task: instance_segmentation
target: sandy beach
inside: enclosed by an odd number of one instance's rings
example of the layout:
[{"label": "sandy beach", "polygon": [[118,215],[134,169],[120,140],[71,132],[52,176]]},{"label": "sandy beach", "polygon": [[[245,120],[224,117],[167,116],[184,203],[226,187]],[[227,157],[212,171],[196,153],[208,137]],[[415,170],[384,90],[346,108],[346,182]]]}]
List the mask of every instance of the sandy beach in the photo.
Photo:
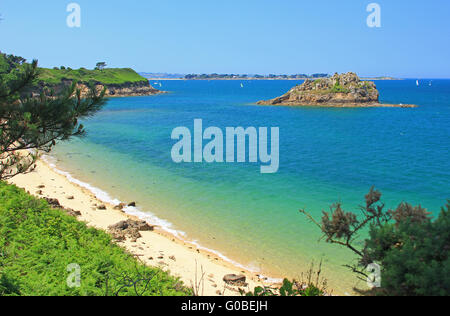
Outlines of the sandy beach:
[{"label": "sandy beach", "polygon": [[[228,274],[246,275],[248,286],[244,289],[249,290],[264,283],[259,276],[235,266],[223,260],[215,254],[199,249],[194,245],[179,239],[156,227],[154,231],[141,232],[142,237],[135,242],[128,239],[118,244],[146,264],[150,266],[158,267],[181,279],[185,285],[189,287],[200,284],[199,295],[212,296],[224,295],[229,296],[240,295],[237,287],[226,285],[222,278]],[[35,170],[29,174],[15,176],[10,182],[27,191],[36,197],[57,199],[62,207],[81,212],[78,220],[86,222],[90,226],[107,231],[109,226],[128,219],[137,219],[132,216],[114,209],[114,205],[109,205],[97,199],[92,192],[69,181],[67,177],[58,173],[44,161],[39,160]],[[97,205],[105,205],[107,210],[99,210]],[[204,275],[203,282],[200,282],[202,275]]]}]

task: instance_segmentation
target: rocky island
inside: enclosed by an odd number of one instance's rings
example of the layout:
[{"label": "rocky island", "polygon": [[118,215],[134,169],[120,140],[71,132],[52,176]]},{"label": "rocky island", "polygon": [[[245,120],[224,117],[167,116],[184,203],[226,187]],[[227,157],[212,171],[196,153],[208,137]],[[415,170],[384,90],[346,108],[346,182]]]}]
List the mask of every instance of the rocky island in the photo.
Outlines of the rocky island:
[{"label": "rocky island", "polygon": [[302,84],[296,86],[284,95],[280,97],[271,100],[258,102],[257,105],[274,105],[297,106],[312,106],[335,107],[417,107],[414,105],[407,105],[401,104],[397,105],[391,104],[383,104],[379,102],[379,92],[374,82],[370,81],[361,81],[356,74],[351,72],[344,74],[336,74],[329,78],[323,78],[314,80],[308,79]]}]

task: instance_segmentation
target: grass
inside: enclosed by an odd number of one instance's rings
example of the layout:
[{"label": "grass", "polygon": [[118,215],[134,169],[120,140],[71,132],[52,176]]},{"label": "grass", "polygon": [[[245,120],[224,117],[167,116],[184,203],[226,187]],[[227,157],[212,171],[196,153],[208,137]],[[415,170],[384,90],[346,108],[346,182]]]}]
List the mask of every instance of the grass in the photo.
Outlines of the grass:
[{"label": "grass", "polygon": [[76,70],[70,69],[54,69],[40,68],[39,81],[42,81],[46,84],[59,84],[63,79],[74,80],[83,83],[99,83],[111,85],[114,84],[134,83],[141,82],[147,82],[148,80],[144,78],[130,68],[110,68],[102,70],[90,70],[81,68]]},{"label": "grass", "polygon": [[[63,68],[65,69],[57,68],[52,69],[44,68],[39,68],[40,73],[37,81],[42,82],[47,85],[53,85],[61,83],[65,79],[87,84],[92,83],[99,83],[107,85],[116,85],[128,83],[148,82],[148,80],[141,76],[132,69],[130,68],[107,68],[103,70],[91,70],[83,68],[77,69]],[[0,73],[5,71],[9,68],[7,63],[4,55],[0,52]]]},{"label": "grass", "polygon": [[[133,296],[141,295],[150,296],[175,296],[190,295],[191,291],[184,287],[180,281],[159,269],[148,267],[139,262],[123,249],[113,243],[110,236],[103,231],[91,228],[58,210],[51,209],[45,201],[36,199],[17,187],[0,182],[0,296],[99,296],[110,295]],[[66,280],[72,280],[68,265],[76,263],[80,268],[80,287],[70,287]]]}]

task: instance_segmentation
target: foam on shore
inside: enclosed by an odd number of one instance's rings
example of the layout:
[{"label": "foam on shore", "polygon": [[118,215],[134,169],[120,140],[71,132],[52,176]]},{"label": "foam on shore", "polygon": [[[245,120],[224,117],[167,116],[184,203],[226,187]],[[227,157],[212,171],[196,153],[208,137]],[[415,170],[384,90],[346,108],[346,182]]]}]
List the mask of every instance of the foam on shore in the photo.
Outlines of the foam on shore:
[{"label": "foam on shore", "polygon": [[[233,260],[216,250],[204,247],[196,240],[192,241],[187,240],[187,235],[185,232],[178,230],[173,227],[173,224],[166,220],[160,218],[149,212],[144,212],[137,207],[128,206],[122,209],[127,214],[138,218],[158,227],[167,233],[174,236],[182,241],[195,247],[200,250],[202,250],[212,254],[218,257],[224,261],[238,268],[254,273],[260,272],[260,268],[245,266]],[[94,194],[96,198],[102,202],[116,206],[124,202],[112,197],[106,192],[90,184],[77,179],[68,172],[60,170],[56,165],[57,159],[48,155],[43,155],[41,158],[53,171],[65,177],[70,182]],[[270,283],[278,283],[282,282],[282,279],[268,277],[261,275],[260,278]]]}]

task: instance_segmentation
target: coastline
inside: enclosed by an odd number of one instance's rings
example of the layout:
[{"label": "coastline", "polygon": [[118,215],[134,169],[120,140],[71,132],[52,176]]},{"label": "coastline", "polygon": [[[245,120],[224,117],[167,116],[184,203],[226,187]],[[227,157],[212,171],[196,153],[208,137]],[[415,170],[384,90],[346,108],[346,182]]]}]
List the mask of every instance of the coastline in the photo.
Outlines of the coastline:
[{"label": "coastline", "polygon": [[[209,81],[213,80],[226,81],[259,81],[263,80],[274,81],[299,81],[306,80],[312,78],[219,78],[201,79],[197,79],[175,78],[157,78],[145,77],[150,81]],[[398,78],[361,78],[361,80],[366,81],[370,80],[373,81],[401,81],[406,79]]]},{"label": "coastline", "polygon": [[[149,266],[158,267],[181,279],[188,288],[195,284],[195,280],[199,280],[204,272],[203,290],[200,290],[200,295],[213,296],[223,295],[228,296],[239,296],[239,288],[224,284],[223,277],[228,274],[246,275],[248,285],[244,290],[253,290],[256,286],[267,285],[273,285],[269,279],[249,270],[214,251],[183,239],[179,234],[165,230],[156,223],[147,220],[148,224],[156,226],[154,231],[141,232],[142,237],[133,243],[129,238],[123,242],[116,242],[134,256]],[[62,207],[82,212],[78,220],[86,222],[90,226],[107,231],[109,226],[128,219],[140,220],[135,209],[126,208],[124,212],[113,208],[121,201],[109,199],[105,192],[99,190],[98,195],[89,189],[87,184],[81,183],[66,173],[54,168],[51,163],[41,160],[37,162],[37,168],[31,173],[15,176],[9,182],[27,191],[38,198],[53,198],[58,200]],[[105,205],[107,210],[100,210],[95,205]]]},{"label": "coastline", "polygon": [[417,105],[409,104],[396,104],[374,103],[314,103],[307,103],[285,102],[275,104],[272,99],[267,101],[260,101],[254,104],[256,105],[263,106],[276,106],[297,107],[301,107],[324,108],[417,108]]}]

